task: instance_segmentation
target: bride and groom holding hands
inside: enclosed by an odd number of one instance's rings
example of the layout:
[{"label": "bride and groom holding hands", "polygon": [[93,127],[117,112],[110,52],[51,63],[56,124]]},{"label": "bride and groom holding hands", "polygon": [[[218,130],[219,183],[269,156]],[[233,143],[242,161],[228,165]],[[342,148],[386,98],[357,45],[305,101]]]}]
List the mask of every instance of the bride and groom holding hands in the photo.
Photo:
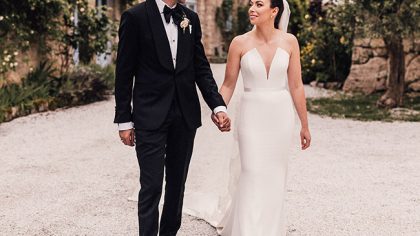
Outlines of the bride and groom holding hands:
[{"label": "bride and groom holding hands", "polygon": [[[244,93],[241,99],[240,114],[236,121],[241,165],[241,172],[231,204],[224,211],[225,216],[218,226],[222,236],[273,236],[286,235],[284,205],[288,152],[291,146],[295,121],[295,109],[302,125],[300,134],[302,149],[309,148],[311,139],[308,126],[306,104],[301,74],[299,45],[296,38],[286,32],[290,13],[286,0],[249,0],[249,19],[254,29],[233,39],[229,49],[224,82],[219,91],[214,79],[201,42],[202,34],[198,15],[184,6],[185,0],[147,0],[124,12],[121,17],[116,72],[115,96],[116,102],[114,122],[118,124],[121,141],[126,145],[135,147],[140,170],[140,189],[138,201],[139,236],[175,236],[181,225],[182,209],[185,186],[197,128],[201,126],[200,104],[196,87],[198,87],[205,101],[213,112],[211,119],[223,133],[231,130],[231,121],[227,114],[227,107],[235,89],[239,71],[243,75]],[[159,222],[159,205],[165,176],[165,193],[162,213]]]}]

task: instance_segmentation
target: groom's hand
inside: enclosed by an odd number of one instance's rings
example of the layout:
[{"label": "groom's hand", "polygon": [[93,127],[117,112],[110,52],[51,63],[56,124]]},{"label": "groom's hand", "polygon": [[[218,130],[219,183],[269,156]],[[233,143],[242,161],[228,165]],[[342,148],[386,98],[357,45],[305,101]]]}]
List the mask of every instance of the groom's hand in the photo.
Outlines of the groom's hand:
[{"label": "groom's hand", "polygon": [[121,140],[125,145],[130,146],[134,146],[135,142],[135,138],[134,133],[135,135],[134,129],[129,129],[127,130],[123,130],[119,131],[119,135]]},{"label": "groom's hand", "polygon": [[219,129],[219,130],[223,132],[227,132],[230,131],[231,123],[230,119],[225,112],[219,112],[216,114],[212,113],[211,118],[214,123]]}]

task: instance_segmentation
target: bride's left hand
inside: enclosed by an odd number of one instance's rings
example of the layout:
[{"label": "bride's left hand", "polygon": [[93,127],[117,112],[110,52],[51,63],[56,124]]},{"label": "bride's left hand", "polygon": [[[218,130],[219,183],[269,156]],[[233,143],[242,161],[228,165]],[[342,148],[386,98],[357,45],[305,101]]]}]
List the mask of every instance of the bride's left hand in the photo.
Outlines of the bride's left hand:
[{"label": "bride's left hand", "polygon": [[310,145],[311,141],[311,136],[308,128],[302,128],[300,132],[301,142],[302,150],[303,150],[307,149]]}]

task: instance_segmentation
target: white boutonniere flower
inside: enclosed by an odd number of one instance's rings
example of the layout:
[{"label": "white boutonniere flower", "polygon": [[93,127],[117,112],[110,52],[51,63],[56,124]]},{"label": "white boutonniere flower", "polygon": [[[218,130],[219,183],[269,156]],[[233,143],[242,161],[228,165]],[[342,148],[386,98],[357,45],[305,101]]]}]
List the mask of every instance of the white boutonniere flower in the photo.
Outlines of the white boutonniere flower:
[{"label": "white boutonniere flower", "polygon": [[185,16],[187,15],[183,15],[182,20],[180,23],[180,27],[183,29],[183,33],[185,34],[185,30],[188,26],[190,30],[190,33],[191,35],[192,27],[190,24],[190,20]]}]

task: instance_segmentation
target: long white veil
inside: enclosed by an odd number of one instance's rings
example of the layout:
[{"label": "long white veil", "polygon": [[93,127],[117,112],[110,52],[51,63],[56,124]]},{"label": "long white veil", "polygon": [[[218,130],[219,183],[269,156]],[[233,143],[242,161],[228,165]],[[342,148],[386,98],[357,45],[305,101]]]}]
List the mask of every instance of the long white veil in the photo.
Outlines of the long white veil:
[{"label": "long white veil", "polygon": [[291,12],[290,9],[289,5],[287,1],[288,0],[283,0],[284,9],[280,19],[279,25],[279,29],[283,31],[287,32],[288,25],[290,17]]}]

